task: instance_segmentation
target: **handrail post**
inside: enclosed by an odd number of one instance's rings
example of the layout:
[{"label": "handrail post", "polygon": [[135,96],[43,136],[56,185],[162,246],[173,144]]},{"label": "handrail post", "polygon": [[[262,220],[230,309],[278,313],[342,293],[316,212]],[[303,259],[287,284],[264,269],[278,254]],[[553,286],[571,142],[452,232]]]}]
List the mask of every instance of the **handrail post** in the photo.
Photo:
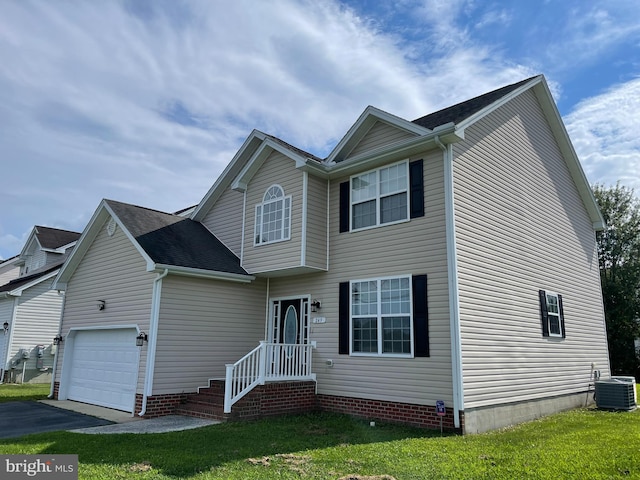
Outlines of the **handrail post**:
[{"label": "handrail post", "polygon": [[226,364],[225,390],[224,401],[224,413],[231,413],[231,408],[232,404],[231,400],[232,396],[233,374],[234,366],[233,364]]},{"label": "handrail post", "polygon": [[260,341],[259,369],[259,381],[261,385],[264,385],[266,380],[266,369],[267,345],[266,341]]}]

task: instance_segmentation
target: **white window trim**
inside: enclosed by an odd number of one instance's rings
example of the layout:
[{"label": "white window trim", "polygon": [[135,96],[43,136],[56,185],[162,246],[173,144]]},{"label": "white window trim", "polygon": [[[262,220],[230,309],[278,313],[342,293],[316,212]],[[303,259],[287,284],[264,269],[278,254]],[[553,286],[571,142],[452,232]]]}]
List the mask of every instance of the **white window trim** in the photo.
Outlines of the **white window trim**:
[{"label": "white window trim", "polygon": [[[254,213],[254,230],[253,241],[254,247],[277,243],[290,240],[291,238],[291,228],[292,206],[293,204],[291,195],[284,195],[285,191],[283,187],[277,184],[275,184],[268,187],[265,191],[265,193],[275,186],[282,191],[283,196],[272,200],[264,201],[264,192],[263,195],[263,201],[255,206]],[[260,238],[263,239],[262,224],[262,217],[264,214],[264,206],[282,200],[283,202],[283,219],[281,231],[285,231],[284,210],[287,199],[289,202],[289,217],[287,227],[288,234],[286,237],[283,233],[282,238],[265,242],[261,241],[257,243],[255,231],[257,230],[258,209],[261,208],[260,234]]]},{"label": "white window trim", "polygon": [[[391,225],[403,223],[410,221],[410,183],[409,160],[406,159],[401,161],[379,167],[379,168],[366,171],[350,177],[349,182],[349,231],[356,232]],[[384,197],[386,197],[405,192],[407,196],[406,209],[406,218],[391,222],[381,223],[380,204],[381,195],[380,192],[380,170],[392,167],[404,163],[406,170],[407,185],[405,189],[385,194]],[[354,178],[360,177],[374,172],[376,173],[376,192],[375,196],[376,206],[376,223],[365,227],[353,228],[353,206],[360,203],[364,203],[364,201],[354,202],[352,191],[352,183]]]},{"label": "white window trim", "polygon": [[[547,306],[547,326],[550,337],[562,338],[563,336],[560,308],[559,294],[549,291],[545,291],[546,298],[545,299]],[[548,297],[550,296],[555,297],[557,301],[558,307],[558,314],[551,313],[549,309],[549,304]],[[551,316],[557,316],[560,333],[552,333],[551,328]]]},{"label": "white window trim", "polygon": [[[413,302],[413,296],[412,275],[397,275],[390,276],[351,280],[349,283],[349,351],[351,356],[374,357],[414,358],[414,325]],[[382,329],[382,315],[380,290],[378,287],[377,310],[378,352],[353,352],[353,322],[352,285],[355,283],[377,281],[379,286],[382,280],[386,280],[401,279],[405,278],[409,280],[409,292],[410,296],[409,301],[410,311],[409,316],[410,324],[409,328],[410,332],[410,353],[384,353],[382,350],[383,346]],[[385,317],[394,315],[384,315]],[[405,316],[405,313],[400,316]]]}]

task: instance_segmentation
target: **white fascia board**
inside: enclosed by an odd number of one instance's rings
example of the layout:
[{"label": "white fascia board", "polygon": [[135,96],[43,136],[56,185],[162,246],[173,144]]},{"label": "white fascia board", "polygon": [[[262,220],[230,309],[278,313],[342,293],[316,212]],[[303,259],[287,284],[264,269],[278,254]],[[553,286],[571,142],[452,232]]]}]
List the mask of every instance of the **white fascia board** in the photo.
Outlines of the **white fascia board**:
[{"label": "white fascia board", "polygon": [[103,199],[94,213],[73,250],[63,265],[52,287],[57,290],[64,290],[68,281],[86,253],[90,246],[98,235],[100,230],[109,217],[113,218],[116,223],[122,230],[127,237],[146,262],[148,268],[154,264],[149,256],[142,248],[113,211],[106,201]]},{"label": "white fascia board", "polygon": [[[194,221],[202,221],[211,207],[237,175],[237,171],[243,166],[243,161],[246,161],[247,153],[251,153],[257,148],[256,144],[263,141],[266,137],[264,133],[254,129],[244,142],[232,159],[203,198],[195,208],[190,217]],[[256,146],[253,149],[252,145]]]},{"label": "white fascia board", "polygon": [[368,132],[371,127],[377,120],[382,121],[390,125],[414,134],[421,136],[428,134],[431,130],[381,110],[372,106],[368,106],[346,133],[327,158],[325,163],[333,164],[337,158],[351,150],[360,139]]},{"label": "white fascia board", "polygon": [[541,80],[536,85],[533,91],[541,105],[561,152],[591,220],[594,230],[601,231],[607,227],[585,173],[579,160],[558,109],[546,82]]},{"label": "white fascia board", "polygon": [[13,290],[6,292],[8,295],[15,296],[21,296],[22,292],[32,287],[41,283],[46,280],[50,279],[58,274],[59,270],[55,270],[43,276],[33,280],[33,281]]},{"label": "white fascia board", "polygon": [[106,204],[104,198],[97,207],[88,223],[76,243],[76,246],[64,263],[59,272],[53,284],[53,288],[61,291],[66,289],[66,285],[69,279],[79,264],[84,255],[96,237],[99,232],[99,228],[107,218],[109,214],[105,208]]},{"label": "white fascia board", "polygon": [[231,188],[235,190],[244,191],[250,181],[270,154],[274,151],[278,152],[294,161],[297,167],[306,165],[308,159],[290,150],[269,138],[266,138],[249,160],[233,182]]},{"label": "white fascia board", "polygon": [[249,283],[256,279],[254,276],[248,275],[220,272],[195,268],[161,264],[154,264],[153,268],[147,270],[160,273],[167,269],[171,275],[172,274],[193,277],[236,282],[243,283]]},{"label": "white fascia board", "polygon": [[56,253],[60,253],[64,254],[66,250],[74,246],[77,242],[76,240],[65,245],[63,245],[54,249],[41,249],[48,252]]},{"label": "white fascia board", "polygon": [[512,91],[504,95],[489,105],[465,119],[458,124],[458,128],[463,129],[476,122],[502,106],[525,91],[544,81],[543,75],[539,75]]},{"label": "white fascia board", "polygon": [[437,137],[444,143],[453,143],[463,139],[463,132],[459,132],[457,127],[452,122],[446,125],[429,132],[429,134],[390,144],[368,151],[344,161],[328,166],[328,170],[331,177],[343,175],[367,168],[374,167],[393,160],[405,158],[423,151],[429,148],[436,147],[435,138]]},{"label": "white fascia board", "polygon": [[34,240],[37,244],[37,248],[41,249],[42,248],[38,240],[37,241],[36,231],[36,227],[34,226],[21,251],[19,255],[21,259],[26,256],[28,256],[28,250]]}]

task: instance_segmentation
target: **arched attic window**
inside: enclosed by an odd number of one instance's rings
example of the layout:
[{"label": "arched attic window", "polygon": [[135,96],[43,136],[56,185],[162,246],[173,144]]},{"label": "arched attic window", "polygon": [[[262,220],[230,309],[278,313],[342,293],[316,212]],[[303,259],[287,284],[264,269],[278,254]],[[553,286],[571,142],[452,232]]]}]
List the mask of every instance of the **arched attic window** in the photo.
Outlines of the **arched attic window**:
[{"label": "arched attic window", "polygon": [[265,193],[261,204],[256,205],[255,238],[255,245],[277,242],[290,239],[291,217],[291,196],[285,196],[284,191],[280,185],[272,185]]}]

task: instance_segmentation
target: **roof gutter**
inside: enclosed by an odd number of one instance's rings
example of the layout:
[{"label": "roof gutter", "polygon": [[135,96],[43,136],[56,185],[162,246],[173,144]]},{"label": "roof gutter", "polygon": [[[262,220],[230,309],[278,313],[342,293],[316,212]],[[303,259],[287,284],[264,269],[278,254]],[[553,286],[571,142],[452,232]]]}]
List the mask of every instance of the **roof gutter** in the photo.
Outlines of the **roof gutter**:
[{"label": "roof gutter", "polygon": [[256,279],[254,276],[246,274],[239,274],[201,269],[189,267],[176,266],[164,264],[153,264],[153,267],[148,271],[154,271],[158,272],[163,271],[173,274],[199,278],[203,278],[217,280],[231,281],[241,283],[249,283]]},{"label": "roof gutter", "polygon": [[147,349],[147,354],[145,374],[145,380],[141,411],[137,414],[142,417],[146,412],[148,396],[152,395],[153,377],[155,363],[159,317],[160,299],[161,295],[162,279],[168,275],[169,270],[165,269],[163,273],[157,275],[153,283],[152,302]]},{"label": "roof gutter", "polygon": [[437,134],[433,140],[443,152],[444,172],[445,207],[445,220],[448,278],[450,325],[452,377],[454,420],[454,426],[460,429],[460,412],[464,410],[463,377],[462,366],[460,320],[459,307],[458,272],[456,246],[453,167],[453,153],[451,144],[444,145]]}]

